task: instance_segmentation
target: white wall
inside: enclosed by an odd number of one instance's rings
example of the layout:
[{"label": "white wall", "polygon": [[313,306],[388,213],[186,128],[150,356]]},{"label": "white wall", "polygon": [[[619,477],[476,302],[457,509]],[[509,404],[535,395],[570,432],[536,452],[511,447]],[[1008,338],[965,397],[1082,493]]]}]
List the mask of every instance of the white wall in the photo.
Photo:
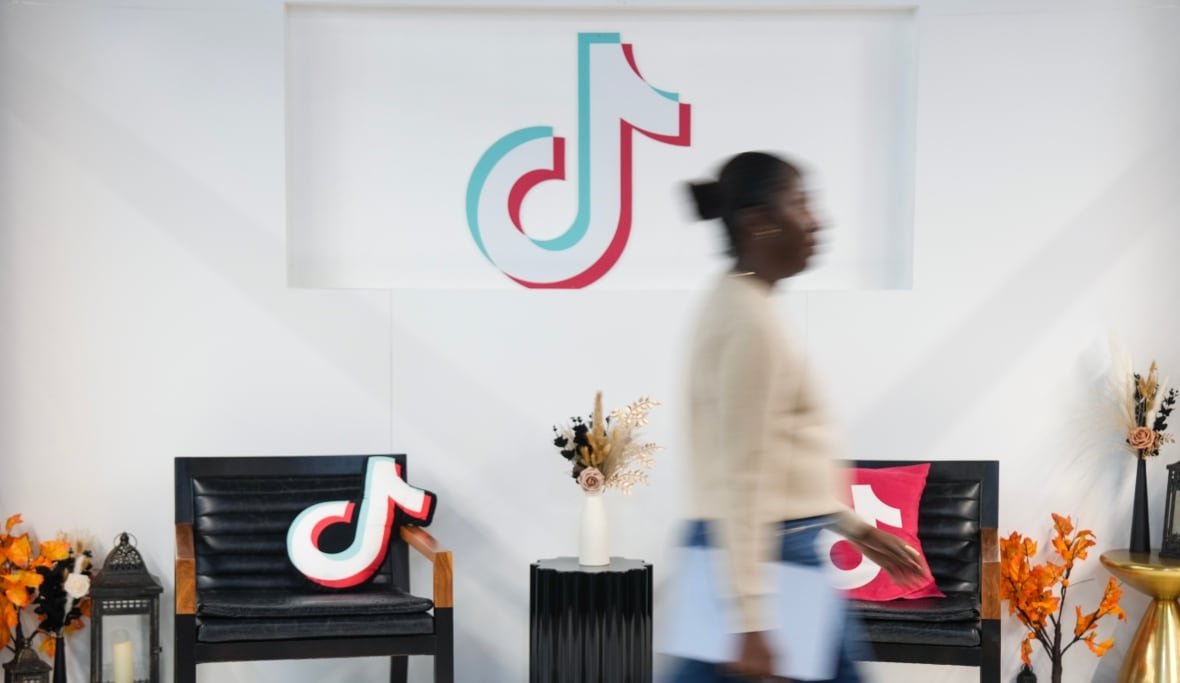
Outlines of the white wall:
[{"label": "white wall", "polygon": [[[679,371],[692,296],[676,292],[327,291],[286,288],[284,271],[283,10],[279,2],[87,2],[0,4],[0,514],[20,511],[38,532],[88,528],[103,544],[124,528],[136,534],[150,566],[171,590],[172,457],[186,455],[407,451],[414,479],[442,496],[435,532],[455,548],[459,681],[524,681],[527,664],[527,565],[535,558],[573,552],[578,499],[546,441],[551,422],[585,410],[596,387],[614,404],[648,392],[665,401],[649,432],[665,445],[651,489],[611,502],[615,553],[652,559],[661,583],[678,503]],[[913,291],[784,294],[783,310],[806,337],[847,434],[851,457],[1001,459],[1001,531],[1047,532],[1050,511],[1075,514],[1098,534],[1099,550],[1127,544],[1133,463],[1106,429],[1097,386],[1106,335],[1115,330],[1141,366],[1153,357],[1180,378],[1177,253],[1180,167],[1180,18],[1175,3],[950,0],[920,5]],[[203,666],[202,681],[347,681],[384,679],[382,661]],[[1129,623],[1112,627],[1120,645],[1100,663],[1078,648],[1066,657],[1068,680],[1111,680],[1145,601],[1128,592]],[[973,681],[971,670],[878,665],[871,670],[885,681]],[[1150,467],[1154,530],[1158,538],[1164,464],[1180,456],[1175,446]],[[1106,576],[1094,557],[1081,570],[1096,579],[1075,592],[1091,604]],[[1018,628],[1005,627],[1004,678],[1015,674]],[[73,672],[84,671],[85,641],[70,643]],[[414,680],[430,680],[424,660],[413,664]]]}]

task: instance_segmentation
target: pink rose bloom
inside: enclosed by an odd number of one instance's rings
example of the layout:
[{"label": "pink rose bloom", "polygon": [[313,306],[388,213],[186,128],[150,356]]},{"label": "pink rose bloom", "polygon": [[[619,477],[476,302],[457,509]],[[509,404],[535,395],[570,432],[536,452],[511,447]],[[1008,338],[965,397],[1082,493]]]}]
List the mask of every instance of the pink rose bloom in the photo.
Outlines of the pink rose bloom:
[{"label": "pink rose bloom", "polygon": [[596,468],[590,467],[582,471],[578,478],[578,482],[584,491],[588,493],[599,493],[605,488],[605,478],[601,471]]},{"label": "pink rose bloom", "polygon": [[1131,430],[1128,436],[1127,441],[1131,448],[1138,450],[1150,449],[1154,446],[1156,439],[1156,433],[1150,428],[1141,426]]}]

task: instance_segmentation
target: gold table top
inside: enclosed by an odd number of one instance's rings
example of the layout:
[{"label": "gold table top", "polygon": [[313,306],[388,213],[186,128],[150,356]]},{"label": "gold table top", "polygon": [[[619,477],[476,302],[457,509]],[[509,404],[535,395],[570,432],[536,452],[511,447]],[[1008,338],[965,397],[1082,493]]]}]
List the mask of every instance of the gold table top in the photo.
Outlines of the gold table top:
[{"label": "gold table top", "polygon": [[1168,558],[1160,557],[1157,551],[1146,553],[1133,553],[1126,549],[1105,551],[1100,557],[1100,561],[1111,573],[1137,590],[1159,600],[1175,599],[1180,597],[1180,558]]}]

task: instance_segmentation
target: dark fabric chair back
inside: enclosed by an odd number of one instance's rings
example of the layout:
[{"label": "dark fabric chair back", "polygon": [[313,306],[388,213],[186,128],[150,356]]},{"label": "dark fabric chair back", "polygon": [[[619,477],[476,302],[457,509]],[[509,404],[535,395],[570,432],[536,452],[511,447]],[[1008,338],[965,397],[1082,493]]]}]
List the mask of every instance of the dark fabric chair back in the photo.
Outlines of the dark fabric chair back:
[{"label": "dark fabric chair back", "polygon": [[980,513],[982,485],[977,481],[946,480],[930,479],[927,484],[919,506],[919,536],[931,570],[940,589],[945,593],[962,593],[978,596],[980,592]]},{"label": "dark fabric chair back", "polygon": [[[219,471],[217,459],[190,459],[185,463],[197,470],[190,473],[191,489],[185,492],[187,500],[177,499],[177,519],[193,523],[198,591],[213,590],[272,590],[316,592],[324,589],[302,576],[287,557],[286,536],[290,524],[301,511],[315,503],[334,500],[360,501],[363,491],[365,457],[321,459],[323,472],[302,472],[300,476],[292,476],[290,469],[282,470],[285,458],[250,458],[243,468],[243,458],[234,458],[236,472]],[[408,591],[408,550],[404,543],[392,542],[378,572],[365,585],[392,585]],[[398,455],[397,459],[405,472],[405,457]],[[314,461],[299,459],[304,466]]]}]

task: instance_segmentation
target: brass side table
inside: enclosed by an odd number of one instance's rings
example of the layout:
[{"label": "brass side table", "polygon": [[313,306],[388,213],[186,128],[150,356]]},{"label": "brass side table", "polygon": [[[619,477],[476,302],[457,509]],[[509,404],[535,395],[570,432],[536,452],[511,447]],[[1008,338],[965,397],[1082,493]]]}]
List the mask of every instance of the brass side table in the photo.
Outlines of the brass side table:
[{"label": "brass side table", "polygon": [[1154,599],[1146,611],[1122,665],[1118,683],[1172,683],[1180,680],[1180,608],[1175,600],[1180,596],[1180,559],[1161,558],[1155,550],[1149,553],[1132,553],[1128,550],[1113,550],[1101,554],[1100,561],[1115,577]]}]

